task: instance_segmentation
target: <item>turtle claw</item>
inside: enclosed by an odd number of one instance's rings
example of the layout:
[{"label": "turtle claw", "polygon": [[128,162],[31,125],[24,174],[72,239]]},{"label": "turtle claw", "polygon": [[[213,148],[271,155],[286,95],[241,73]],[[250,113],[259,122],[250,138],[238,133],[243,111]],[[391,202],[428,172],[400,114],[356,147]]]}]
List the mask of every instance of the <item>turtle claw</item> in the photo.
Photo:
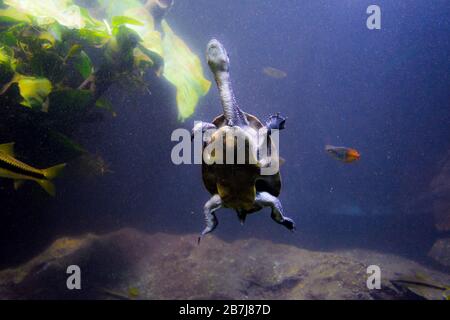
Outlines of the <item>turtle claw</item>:
[{"label": "turtle claw", "polygon": [[271,115],[267,121],[266,122],[266,126],[269,131],[269,132],[274,129],[281,130],[285,129],[285,126],[286,118],[280,115],[280,113],[276,113],[275,115]]},{"label": "turtle claw", "polygon": [[215,226],[211,228],[211,226],[210,228],[209,226],[205,228],[202,232],[198,238],[198,244],[200,244],[201,239],[207,234],[212,232],[215,228]]},{"label": "turtle claw", "polygon": [[296,228],[295,222],[291,219],[286,217],[284,217],[283,221],[280,223],[284,226],[289,230],[292,232],[295,232]]},{"label": "turtle claw", "polygon": [[281,203],[278,198],[274,196],[267,192],[257,192],[256,198],[256,202],[259,206],[264,207],[271,207],[272,211],[271,214],[271,218],[277,223],[282,225],[291,231],[293,231],[296,229],[294,221],[290,218],[284,216],[282,207]]},{"label": "turtle claw", "polygon": [[207,232],[203,231],[198,238],[197,242],[197,246],[198,244],[199,246],[202,239],[207,233],[212,232],[210,231]]},{"label": "turtle claw", "polygon": [[200,243],[201,238],[207,234],[210,233],[215,230],[218,224],[218,221],[214,213],[214,212],[222,206],[222,202],[221,199],[219,195],[215,195],[205,204],[204,209],[204,214],[205,218],[206,226],[200,235],[198,239],[198,243]]}]

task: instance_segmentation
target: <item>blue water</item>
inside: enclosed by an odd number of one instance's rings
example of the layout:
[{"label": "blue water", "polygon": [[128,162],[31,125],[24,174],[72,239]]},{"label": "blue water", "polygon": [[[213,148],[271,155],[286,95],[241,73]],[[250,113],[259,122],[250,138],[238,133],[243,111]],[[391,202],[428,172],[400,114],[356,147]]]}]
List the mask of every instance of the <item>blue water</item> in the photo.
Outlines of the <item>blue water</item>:
[{"label": "blue water", "polygon": [[[263,119],[277,111],[288,118],[286,128],[281,134],[281,155],[286,161],[282,168],[283,188],[280,198],[287,214],[297,222],[297,233],[292,234],[273,222],[268,211],[249,217],[245,227],[241,227],[234,212],[224,209],[218,212],[220,224],[215,234],[227,240],[255,237],[322,250],[333,248],[366,248],[422,259],[437,237],[430,203],[417,200],[428,193],[431,180],[439,171],[441,162],[450,150],[450,35],[449,2],[444,0],[376,1],[382,11],[381,30],[367,30],[365,9],[375,1],[353,0],[319,1],[281,0],[235,1],[185,0],[176,2],[167,19],[175,30],[202,59],[205,75],[214,81],[204,59],[205,46],[213,36],[226,45],[231,61],[231,74],[236,97],[242,109]],[[129,96],[124,88],[112,88],[107,95],[118,105],[119,118],[80,130],[79,139],[91,150],[100,152],[111,164],[114,174],[93,182],[72,181],[59,186],[59,197],[48,207],[46,216],[35,217],[32,205],[23,207],[22,216],[10,218],[8,237],[16,237],[18,245],[1,251],[13,263],[21,262],[13,256],[21,246],[27,247],[27,238],[41,239],[42,246],[56,236],[89,231],[107,231],[130,225],[150,232],[198,233],[205,227],[201,209],[210,196],[203,186],[199,166],[174,166],[170,159],[171,147],[170,135],[175,128],[191,129],[195,120],[209,121],[222,112],[217,90],[214,84],[206,97],[202,98],[194,116],[183,123],[178,121],[173,88],[149,79],[153,84],[152,95]],[[361,154],[361,161],[345,165],[329,157],[324,150],[325,144],[340,145],[356,148]],[[287,78],[275,79],[263,74],[263,67],[273,67],[287,72]],[[41,223],[42,228],[32,228],[35,223]],[[16,231],[31,230],[27,235]]]},{"label": "blue water", "polygon": [[[426,245],[433,241],[432,220],[429,206],[417,203],[417,197],[428,190],[430,181],[450,147],[450,78],[448,1],[377,1],[382,13],[381,30],[368,30],[366,26],[366,9],[373,1],[225,1],[218,3],[204,0],[179,2],[171,14],[177,28],[202,55],[206,42],[214,36],[223,42],[230,56],[232,77],[238,102],[244,110],[263,118],[271,113],[279,112],[288,117],[286,130],[282,132],[281,155],[287,160],[282,169],[283,181],[282,200],[287,212],[297,220],[299,230],[321,239],[329,238],[329,243],[357,244],[373,246],[383,251],[398,246],[403,253],[412,254],[415,246]],[[255,227],[245,231],[236,228],[234,218],[223,215],[226,225],[221,227],[218,233],[231,238],[245,233],[295,242],[265,216],[252,217]],[[362,156],[360,162],[346,165],[327,157],[323,150],[325,144],[350,146],[359,150]],[[201,105],[194,119],[207,120],[221,112],[217,92],[213,89]],[[265,76],[261,71],[266,65],[286,71],[289,76],[279,80]],[[189,206],[189,210],[198,211],[206,196],[198,187],[193,187],[201,201]]]}]

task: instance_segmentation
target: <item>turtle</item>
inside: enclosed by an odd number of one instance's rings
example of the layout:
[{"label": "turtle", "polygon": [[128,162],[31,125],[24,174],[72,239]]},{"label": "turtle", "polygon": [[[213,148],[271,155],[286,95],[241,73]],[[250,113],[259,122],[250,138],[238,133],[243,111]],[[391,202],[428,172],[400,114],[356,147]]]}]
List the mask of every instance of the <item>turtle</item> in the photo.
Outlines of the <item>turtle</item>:
[{"label": "turtle", "polygon": [[[292,231],[296,228],[295,223],[292,219],[284,215],[282,205],[278,197],[281,190],[281,178],[279,170],[279,160],[278,153],[271,138],[274,129],[281,130],[285,128],[286,118],[278,113],[270,116],[264,125],[256,116],[245,112],[238,106],[232,88],[229,71],[230,59],[224,46],[217,39],[213,39],[208,43],[206,55],[209,67],[214,76],[220,95],[223,113],[215,118],[211,123],[205,122],[197,122],[192,130],[192,138],[197,134],[201,134],[203,145],[202,177],[204,185],[212,196],[204,205],[204,215],[206,222],[206,226],[198,238],[198,242],[207,234],[215,230],[218,224],[215,212],[221,208],[235,209],[241,224],[245,222],[247,215],[261,210],[266,207],[271,208],[271,217],[274,221]],[[221,150],[222,154],[231,150],[235,151],[233,158],[220,161],[215,161]],[[262,169],[271,166],[277,169],[270,174],[262,174]],[[239,152],[245,151],[244,157],[237,161],[236,150],[239,158]],[[268,147],[267,152],[263,153],[264,146]],[[242,139],[243,143],[239,144],[238,139]]]}]

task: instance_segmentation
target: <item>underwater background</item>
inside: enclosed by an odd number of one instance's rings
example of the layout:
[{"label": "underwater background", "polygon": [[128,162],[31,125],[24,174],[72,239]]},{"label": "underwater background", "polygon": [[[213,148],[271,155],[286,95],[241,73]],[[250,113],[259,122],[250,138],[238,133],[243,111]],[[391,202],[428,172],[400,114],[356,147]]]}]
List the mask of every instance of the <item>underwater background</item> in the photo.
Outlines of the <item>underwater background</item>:
[{"label": "underwater background", "polygon": [[[129,90],[129,80],[111,83],[102,93],[114,106],[114,117],[107,112],[100,121],[80,122],[70,133],[70,138],[89,152],[92,162],[79,166],[80,156],[70,156],[39,136],[41,131],[28,122],[12,129],[16,120],[0,124],[0,143],[15,142],[17,158],[41,168],[64,162],[68,163],[66,174],[55,181],[57,193],[53,199],[32,182],[15,191],[10,180],[0,179],[1,222],[0,227],[0,268],[9,271],[19,268],[48,248],[54,241],[63,237],[83,237],[86,233],[107,234],[127,227],[155,238],[127,236],[120,246],[125,250],[138,250],[136,255],[145,256],[147,251],[138,245],[161,246],[171,243],[174,254],[190,254],[189,263],[210,263],[232,252],[251,269],[251,255],[264,255],[264,260],[253,263],[270,269],[273,261],[301,258],[301,254],[335,252],[343,262],[346,256],[361,262],[361,268],[381,260],[411,274],[425,273],[448,289],[450,281],[450,23],[448,1],[368,1],[343,0],[337,1],[277,0],[240,1],[177,0],[165,17],[174,31],[201,61],[204,77],[212,83],[187,117],[181,116],[175,85],[155,72],[147,72],[142,76],[149,90]],[[237,101],[243,110],[265,120],[271,114],[278,112],[287,117],[286,128],[280,134],[280,154],[286,161],[281,168],[283,183],[280,197],[287,215],[296,221],[297,231],[292,233],[272,222],[268,209],[250,216],[242,227],[232,209],[220,209],[217,214],[220,223],[213,235],[206,236],[201,245],[209,249],[196,258],[196,236],[204,228],[203,206],[210,196],[203,185],[199,165],[174,165],[171,160],[171,133],[178,128],[192,129],[195,120],[210,121],[222,112],[218,91],[205,60],[206,43],[213,37],[219,39],[227,49],[231,63],[231,77]],[[321,282],[307,282],[318,292],[308,295],[288,295],[307,275],[297,276],[295,286],[291,282],[267,295],[263,289],[236,290],[222,296],[212,292],[229,292],[219,286],[212,289],[201,286],[195,294],[183,295],[186,288],[172,289],[163,294],[147,294],[141,282],[129,295],[140,298],[348,298],[344,296],[328,296]],[[4,298],[73,298],[58,290],[43,291],[42,297],[31,292],[53,281],[40,279],[21,287],[20,293],[5,286],[0,291]],[[356,148],[362,156],[358,162],[346,164],[329,157],[323,148],[328,144]],[[381,30],[368,30],[366,7],[378,4],[382,11]],[[160,260],[154,253],[148,264],[174,271],[183,270],[187,266],[171,265],[170,256]],[[234,269],[220,267],[221,279],[233,278]],[[94,6],[94,1],[73,1],[81,6]],[[110,278],[102,279],[102,288],[113,282]],[[95,267],[91,267],[89,279],[96,279]],[[362,294],[348,297],[364,299],[372,296]],[[325,265],[328,260],[320,256],[316,262]],[[384,256],[371,261],[369,253]],[[89,293],[88,298],[109,298]],[[74,124],[69,117],[61,126]],[[281,74],[267,72],[269,66]],[[391,277],[404,275],[387,271]],[[354,270],[345,264],[339,268]],[[10,103],[1,97],[3,105]]]}]

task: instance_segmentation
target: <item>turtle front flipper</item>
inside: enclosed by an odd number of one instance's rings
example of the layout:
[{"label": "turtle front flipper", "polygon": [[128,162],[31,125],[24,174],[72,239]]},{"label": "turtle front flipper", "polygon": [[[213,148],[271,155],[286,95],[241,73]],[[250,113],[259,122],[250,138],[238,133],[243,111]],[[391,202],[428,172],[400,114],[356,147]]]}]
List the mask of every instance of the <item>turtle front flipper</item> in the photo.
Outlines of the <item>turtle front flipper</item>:
[{"label": "turtle front flipper", "polygon": [[210,135],[204,134],[208,131],[216,130],[217,128],[214,124],[206,122],[204,122],[198,121],[200,122],[196,122],[196,123],[191,131],[191,140],[194,140],[194,137],[200,134],[204,142],[208,142],[204,140],[207,140],[209,137],[210,139],[211,133]]},{"label": "turtle front flipper", "polygon": [[287,217],[283,215],[283,209],[280,200],[276,197],[267,192],[257,192],[255,201],[258,206],[265,207],[270,207],[272,211],[271,214],[271,218],[276,222],[284,226],[291,231],[294,231],[296,228],[295,223],[292,219]]},{"label": "turtle front flipper", "polygon": [[206,227],[205,228],[202,232],[198,239],[199,244],[202,238],[202,237],[211,232],[217,227],[218,223],[218,221],[216,217],[214,212],[222,207],[222,201],[219,195],[214,195],[211,199],[206,202],[204,206],[204,214],[206,223]]},{"label": "turtle front flipper", "polygon": [[281,130],[285,129],[285,126],[286,118],[280,115],[280,113],[276,113],[275,115],[271,115],[267,121],[266,122],[266,126],[268,130],[268,131],[270,135],[271,130],[275,129],[277,130]]}]

